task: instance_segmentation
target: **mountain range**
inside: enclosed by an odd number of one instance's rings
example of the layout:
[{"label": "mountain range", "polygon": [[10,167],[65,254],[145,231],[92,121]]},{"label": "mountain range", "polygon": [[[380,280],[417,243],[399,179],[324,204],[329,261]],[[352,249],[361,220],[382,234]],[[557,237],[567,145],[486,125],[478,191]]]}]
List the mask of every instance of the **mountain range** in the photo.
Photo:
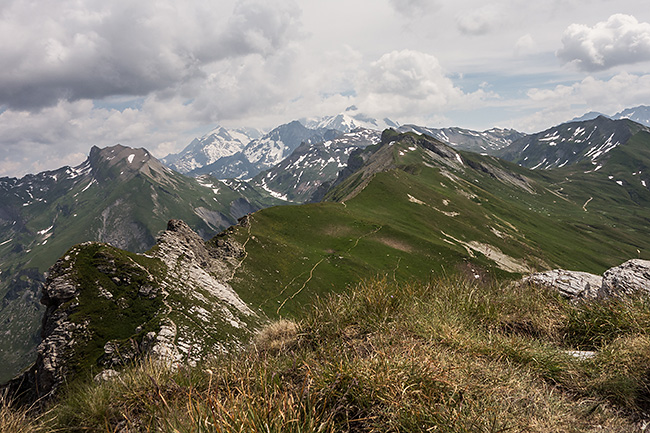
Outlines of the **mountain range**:
[{"label": "mountain range", "polygon": [[302,143],[312,144],[334,138],[341,133],[331,129],[308,129],[298,121],[294,121],[278,127],[260,137],[245,141],[253,135],[246,135],[236,131],[230,131],[223,128],[218,128],[211,133],[190,143],[181,153],[169,156],[162,161],[175,170],[193,176],[208,174],[220,179],[238,178],[245,179],[250,179],[263,170],[271,167],[278,163],[288,156]]},{"label": "mountain range", "polygon": [[444,128],[430,128],[413,125],[404,125],[396,129],[401,132],[413,132],[430,136],[448,144],[453,147],[462,150],[485,154],[494,154],[498,151],[508,146],[518,139],[527,135],[512,129],[493,128],[482,132],[474,131],[456,127]]},{"label": "mountain range", "polygon": [[[38,343],[41,367],[63,352],[74,361],[65,368],[72,374],[120,365],[113,350],[141,353],[153,351],[177,359],[194,361],[207,354],[205,342],[221,350],[241,344],[266,320],[295,314],[317,296],[342,290],[366,276],[383,275],[402,282],[457,271],[481,282],[559,266],[598,273],[636,255],[648,258],[650,218],[645,211],[650,203],[648,170],[650,134],[647,128],[630,121],[599,118],[590,121],[572,122],[532,135],[497,129],[479,132],[450,128],[442,131],[408,125],[380,132],[358,126],[348,132],[291,122],[251,141],[236,152],[199,168],[200,160],[189,155],[201,151],[201,142],[217,156],[222,142],[234,149],[244,138],[219,127],[185,155],[194,178],[174,172],[151,157],[146,150],[122,147],[92,149],[88,161],[79,166],[0,182],[4,197],[0,208],[2,269],[3,319],[5,335],[0,347],[10,375],[26,365]],[[228,170],[224,158],[242,162],[255,160],[257,174],[250,179],[222,180],[197,172],[221,161],[221,171]],[[49,271],[44,300],[47,308],[41,342],[36,333],[43,310],[38,301],[44,271],[59,258],[57,265]],[[112,319],[94,325],[99,310]],[[311,205],[267,207],[289,201]],[[64,350],[59,346],[73,340],[77,345]],[[255,170],[239,171],[239,177],[249,177]],[[58,369],[50,379],[69,374]],[[338,124],[353,126],[343,116]],[[125,325],[110,329],[115,320]],[[466,145],[479,153],[461,150]],[[501,158],[481,153],[499,153]]]},{"label": "mountain range", "polygon": [[603,116],[591,120],[566,123],[549,129],[539,133],[525,136],[517,140],[497,153],[501,158],[515,162],[523,166],[535,169],[543,169],[558,168],[583,162],[588,162],[593,165],[593,170],[599,170],[603,167],[601,162],[609,157],[611,151],[626,143],[641,131],[648,132],[649,128],[628,120],[612,120]]},{"label": "mountain range", "polygon": [[264,135],[261,131],[254,129],[242,129],[228,130],[222,127],[217,127],[201,138],[196,138],[182,151],[177,154],[171,154],[161,160],[162,162],[177,172],[186,174],[198,168],[204,167],[214,163],[221,158],[228,157],[242,151],[247,143],[255,139],[258,139]]}]

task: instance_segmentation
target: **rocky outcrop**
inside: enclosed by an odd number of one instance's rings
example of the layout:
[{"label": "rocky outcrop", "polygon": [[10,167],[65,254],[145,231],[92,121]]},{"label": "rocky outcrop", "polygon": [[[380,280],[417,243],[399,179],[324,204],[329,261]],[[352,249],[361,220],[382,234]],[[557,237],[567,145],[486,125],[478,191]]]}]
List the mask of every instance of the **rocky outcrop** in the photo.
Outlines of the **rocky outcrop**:
[{"label": "rocky outcrop", "polygon": [[591,299],[598,297],[601,293],[602,277],[588,273],[558,269],[554,270],[532,274],[524,278],[523,282],[557,290],[565,297],[574,299],[578,298]]},{"label": "rocky outcrop", "polygon": [[[166,231],[161,233],[156,246],[145,254],[130,253],[105,244],[90,242],[73,247],[51,268],[42,292],[42,302],[46,307],[42,331],[42,341],[38,347],[36,363],[23,377],[10,384],[11,394],[28,396],[32,400],[53,397],[66,383],[100,368],[96,381],[116,376],[115,369],[146,357],[168,364],[193,363],[209,355],[227,350],[233,342],[252,334],[260,319],[228,284],[247,256],[244,246],[231,237],[232,230],[224,233],[207,243],[182,220],[170,220]],[[252,218],[244,216],[239,223],[248,228]]]},{"label": "rocky outcrop", "polygon": [[[163,290],[170,295],[165,299],[168,310],[165,332],[170,335],[174,333],[175,337],[166,338],[162,333],[150,341],[155,341],[151,353],[157,356],[166,354],[191,363],[197,362],[209,352],[228,350],[227,346],[251,334],[260,318],[239,296],[229,283],[246,258],[245,247],[230,236],[230,229],[206,243],[181,220],[171,220],[168,224],[167,230],[160,235],[156,246],[152,251],[153,255],[163,261],[168,269],[168,276],[162,283]],[[211,339],[210,335],[224,335],[240,336],[227,341],[220,339]],[[240,219],[240,226],[246,227],[250,222],[250,217],[244,217]]]},{"label": "rocky outcrop", "polygon": [[522,283],[529,283],[557,290],[564,296],[571,299],[591,299],[635,293],[640,292],[650,293],[650,261],[637,259],[633,259],[606,271],[602,276],[581,272],[558,269],[529,275],[522,279]]},{"label": "rocky outcrop", "polygon": [[[242,313],[248,315],[255,315],[252,311],[240,298],[234,290],[225,282],[231,278],[234,269],[245,255],[244,247],[233,240],[218,236],[209,245],[184,222],[179,220],[170,220],[166,231],[160,235],[155,254],[186,283],[186,288],[195,285],[223,300]],[[248,224],[248,217],[241,217],[240,225]]]}]

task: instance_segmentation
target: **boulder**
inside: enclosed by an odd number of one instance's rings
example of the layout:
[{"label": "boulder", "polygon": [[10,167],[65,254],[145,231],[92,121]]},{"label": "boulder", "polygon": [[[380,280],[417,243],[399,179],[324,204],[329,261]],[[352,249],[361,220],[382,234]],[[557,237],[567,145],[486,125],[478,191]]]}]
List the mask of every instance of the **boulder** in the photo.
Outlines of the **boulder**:
[{"label": "boulder", "polygon": [[650,293],[650,261],[647,260],[633,259],[606,271],[603,276],[602,287],[603,293],[608,296],[614,296],[624,294],[630,294],[638,292]]},{"label": "boulder", "polygon": [[571,299],[592,299],[601,296],[602,277],[592,274],[584,272],[570,271],[559,269],[553,270],[529,275],[522,280],[525,283],[529,283],[557,290],[564,296]]}]

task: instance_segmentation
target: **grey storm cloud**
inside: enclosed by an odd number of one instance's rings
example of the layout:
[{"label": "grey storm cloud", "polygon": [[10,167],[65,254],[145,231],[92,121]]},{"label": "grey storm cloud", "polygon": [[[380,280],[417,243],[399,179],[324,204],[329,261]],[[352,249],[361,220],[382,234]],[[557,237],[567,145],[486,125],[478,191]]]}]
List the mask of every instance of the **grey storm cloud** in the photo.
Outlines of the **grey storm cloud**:
[{"label": "grey storm cloud", "polygon": [[650,60],[650,23],[640,22],[633,16],[621,14],[611,16],[606,22],[601,22],[592,27],[580,24],[573,24],[566,29],[562,38],[563,48],[557,52],[558,58],[567,63],[575,63],[579,69],[590,72],[608,69],[615,66],[637,63]]},{"label": "grey storm cloud", "polygon": [[0,47],[0,104],[13,109],[38,109],[56,104],[60,100],[98,99],[114,95],[144,95],[204,76],[204,67],[216,61],[255,54],[266,56],[281,48],[298,34],[300,10],[292,1],[239,0],[232,9],[226,11],[215,8],[215,2],[199,1],[193,3],[164,0],[157,2],[136,2],[125,0],[108,2],[95,0],[48,2],[17,0],[3,5],[0,17],[0,37],[4,42]]}]

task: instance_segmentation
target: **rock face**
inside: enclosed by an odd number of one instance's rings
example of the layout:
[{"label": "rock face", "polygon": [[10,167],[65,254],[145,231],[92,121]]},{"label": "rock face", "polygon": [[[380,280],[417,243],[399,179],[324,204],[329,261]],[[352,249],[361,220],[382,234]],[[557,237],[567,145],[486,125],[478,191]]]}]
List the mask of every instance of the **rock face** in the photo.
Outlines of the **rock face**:
[{"label": "rock face", "polygon": [[35,371],[35,379],[38,386],[37,394],[40,397],[55,393],[70,373],[70,364],[66,361],[74,355],[76,345],[82,343],[87,337],[87,324],[70,321],[70,316],[74,311],[76,304],[74,300],[79,292],[79,288],[71,277],[71,262],[61,259],[53,267],[49,276],[43,288],[42,302],[46,307],[43,323],[42,335],[43,339],[37,348],[38,354]]},{"label": "rock face", "polygon": [[545,272],[532,274],[523,278],[522,282],[529,283],[558,290],[563,296],[573,299],[591,299],[643,292],[650,293],[650,261],[637,259],[633,259],[606,271],[602,277],[592,274],[581,272],[563,270],[559,269]]},{"label": "rock face", "polygon": [[597,298],[601,293],[602,277],[588,273],[558,269],[545,272],[532,274],[524,278],[522,281],[557,290],[564,296],[570,298],[577,298],[590,299]]},{"label": "rock face", "polygon": [[606,295],[629,294],[640,291],[650,292],[650,261],[637,259],[633,259],[626,262],[605,272],[603,276],[602,290]]}]

